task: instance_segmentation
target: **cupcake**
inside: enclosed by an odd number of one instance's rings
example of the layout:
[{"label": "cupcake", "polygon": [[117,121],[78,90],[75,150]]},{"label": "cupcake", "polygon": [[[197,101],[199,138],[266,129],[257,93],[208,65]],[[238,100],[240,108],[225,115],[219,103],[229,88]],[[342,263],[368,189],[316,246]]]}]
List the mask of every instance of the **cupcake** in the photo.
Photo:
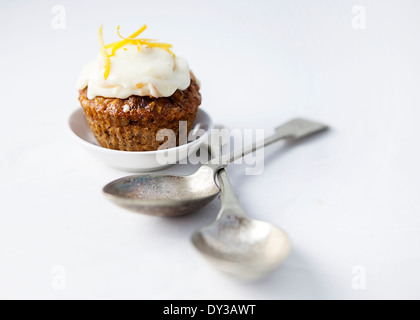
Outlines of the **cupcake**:
[{"label": "cupcake", "polygon": [[100,145],[105,148],[128,151],[150,151],[157,150],[167,141],[157,138],[159,130],[168,129],[173,130],[179,142],[180,123],[186,123],[187,133],[191,129],[196,117],[201,100],[198,82],[190,70],[187,62],[183,59],[174,55],[169,44],[157,42],[149,39],[137,38],[147,28],[144,26],[127,38],[122,37],[118,31],[121,40],[105,45],[102,36],[102,26],[99,31],[99,39],[101,51],[98,57],[84,68],[78,80],[79,100],[91,129]]}]

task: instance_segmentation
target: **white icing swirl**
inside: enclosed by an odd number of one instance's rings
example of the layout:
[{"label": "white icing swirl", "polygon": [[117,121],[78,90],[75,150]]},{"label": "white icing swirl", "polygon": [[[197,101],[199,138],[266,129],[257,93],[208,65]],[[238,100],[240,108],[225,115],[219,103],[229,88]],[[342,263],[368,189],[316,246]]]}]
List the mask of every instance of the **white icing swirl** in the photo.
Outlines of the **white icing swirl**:
[{"label": "white icing swirl", "polygon": [[108,78],[104,79],[105,64],[103,56],[99,55],[96,59],[85,67],[79,77],[77,84],[77,89],[81,90],[88,86],[87,95],[88,99],[92,99],[97,96],[124,99],[132,95],[157,97],[167,97],[172,95],[177,89],[182,90],[187,89],[190,84],[190,71],[187,62],[183,59],[178,57],[174,57],[164,49],[143,45],[140,51],[136,45],[127,45],[116,51],[115,56],[110,57],[110,72]]}]

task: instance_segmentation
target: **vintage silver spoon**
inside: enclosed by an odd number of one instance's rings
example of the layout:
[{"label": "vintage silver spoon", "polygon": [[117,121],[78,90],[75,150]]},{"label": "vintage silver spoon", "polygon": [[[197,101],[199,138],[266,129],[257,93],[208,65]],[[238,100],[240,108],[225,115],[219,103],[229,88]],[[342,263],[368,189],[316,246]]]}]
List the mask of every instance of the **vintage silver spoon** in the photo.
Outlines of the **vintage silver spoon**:
[{"label": "vintage silver spoon", "polygon": [[287,258],[291,247],[289,239],[285,232],[279,228],[269,223],[257,220],[251,219],[246,215],[235,195],[225,170],[221,169],[218,173],[218,177],[221,189],[221,209],[214,223],[201,229],[194,234],[191,239],[196,248],[220,270],[246,279],[257,279],[276,269]]},{"label": "vintage silver spoon", "polygon": [[241,151],[225,156],[215,164],[211,161],[201,166],[194,174],[187,176],[180,176],[161,173],[147,174],[130,176],[118,179],[106,185],[103,190],[108,199],[120,206],[135,212],[156,216],[172,217],[191,213],[205,206],[215,198],[220,192],[219,188],[215,182],[215,174],[230,163],[262,147],[283,139],[296,140],[329,129],[325,125],[305,119],[294,119],[278,127],[274,134]]}]

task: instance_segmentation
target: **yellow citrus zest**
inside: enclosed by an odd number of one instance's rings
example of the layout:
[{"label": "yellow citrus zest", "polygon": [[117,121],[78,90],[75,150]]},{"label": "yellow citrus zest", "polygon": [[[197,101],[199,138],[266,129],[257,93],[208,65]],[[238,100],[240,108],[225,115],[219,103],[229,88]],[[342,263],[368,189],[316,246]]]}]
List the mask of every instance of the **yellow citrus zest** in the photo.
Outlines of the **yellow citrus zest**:
[{"label": "yellow citrus zest", "polygon": [[143,25],[141,28],[134,33],[128,38],[124,38],[120,35],[119,30],[120,26],[117,27],[117,32],[120,37],[124,39],[120,41],[113,45],[112,48],[111,56],[114,56],[116,51],[120,48],[129,43],[129,40],[134,39],[144,31],[147,27],[146,25]]},{"label": "yellow citrus zest", "polygon": [[102,24],[99,30],[99,37],[100,49],[101,53],[103,56],[105,61],[105,65],[104,67],[105,71],[104,73],[104,77],[105,81],[108,77],[110,72],[110,59],[107,52],[104,44],[103,35],[103,26]]},{"label": "yellow citrus zest", "polygon": [[[174,58],[174,53],[169,49],[173,46],[167,43],[163,43],[157,42],[153,39],[137,38],[148,26],[144,25],[134,33],[127,38],[123,37],[119,32],[120,26],[117,27],[117,34],[123,40],[113,42],[104,46],[103,34],[102,32],[103,26],[101,25],[99,32],[99,39],[101,50],[101,54],[103,55],[105,62],[105,70],[104,75],[105,81],[108,77],[110,72],[110,57],[115,55],[116,51],[128,44],[136,45],[140,52],[142,45],[146,45],[153,48],[159,48],[164,50],[171,54]],[[108,49],[111,49],[111,53],[108,53]],[[125,47],[124,50],[128,50]]]}]

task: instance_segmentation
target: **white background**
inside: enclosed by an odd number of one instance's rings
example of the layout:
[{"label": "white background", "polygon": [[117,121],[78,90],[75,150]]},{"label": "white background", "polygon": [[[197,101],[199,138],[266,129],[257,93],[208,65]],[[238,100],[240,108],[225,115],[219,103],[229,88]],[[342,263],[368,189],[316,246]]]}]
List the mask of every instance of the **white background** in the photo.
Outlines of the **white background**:
[{"label": "white background", "polygon": [[[0,211],[0,298],[10,298],[273,299],[311,299],[420,298],[420,206],[419,202],[420,176],[419,127],[420,49],[418,40],[420,3],[414,0],[384,1],[317,0],[297,1],[195,1],[85,1],[2,1],[0,19],[1,36]],[[137,215],[114,206],[100,193],[104,184],[128,173],[108,168],[86,154],[68,135],[66,125],[67,117],[78,105],[75,81],[82,67],[99,53],[97,31],[103,22],[106,43],[116,40],[116,25],[121,24],[121,33],[129,34],[146,22],[149,27],[144,35],[172,43],[176,54],[186,58],[202,84],[203,108],[218,122],[232,128],[262,128],[268,130],[295,116],[314,118],[331,125],[333,131],[292,148],[276,145],[266,150],[265,171],[259,176],[245,176],[244,166],[233,166],[228,170],[236,191],[249,215],[275,223],[287,231],[293,242],[293,252],[283,267],[267,279],[254,283],[245,283],[216,272],[196,251],[188,239],[195,230],[213,220],[219,208],[218,200],[196,214],[178,219],[164,219]],[[66,11],[66,27],[63,31],[52,28],[52,7],[62,4]],[[366,7],[366,30],[354,30],[352,7],[360,4]],[[355,265],[366,269],[366,290],[355,290],[352,286]],[[58,290],[53,285],[56,265],[66,272],[66,290]],[[170,168],[174,172],[193,172],[195,167]]]}]

